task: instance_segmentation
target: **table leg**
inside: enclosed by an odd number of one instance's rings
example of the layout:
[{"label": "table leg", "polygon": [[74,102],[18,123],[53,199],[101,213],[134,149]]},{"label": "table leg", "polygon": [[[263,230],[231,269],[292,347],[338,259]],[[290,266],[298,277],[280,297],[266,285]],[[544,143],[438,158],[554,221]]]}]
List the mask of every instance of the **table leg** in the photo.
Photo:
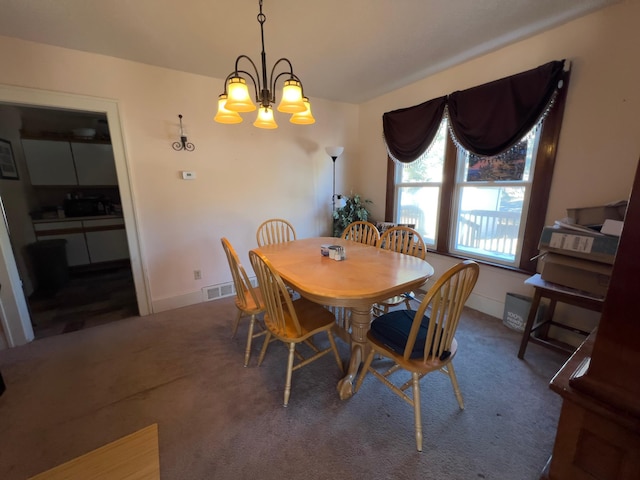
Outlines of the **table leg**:
[{"label": "table leg", "polygon": [[371,306],[367,309],[360,309],[352,308],[351,313],[351,355],[346,376],[339,381],[337,388],[340,398],[343,400],[350,398],[353,394],[353,384],[361,364],[367,353],[366,346],[366,335],[370,327],[371,319]]},{"label": "table leg", "polygon": [[518,355],[517,355],[519,359],[523,359],[534,323],[536,318],[539,305],[540,304],[541,294],[540,290],[536,287],[530,309],[523,333],[519,350]]},{"label": "table leg", "polygon": [[542,339],[547,339],[550,326],[554,316],[557,301],[551,297],[549,304],[549,308],[548,308],[544,317],[543,322],[540,328],[540,334],[537,336]]}]

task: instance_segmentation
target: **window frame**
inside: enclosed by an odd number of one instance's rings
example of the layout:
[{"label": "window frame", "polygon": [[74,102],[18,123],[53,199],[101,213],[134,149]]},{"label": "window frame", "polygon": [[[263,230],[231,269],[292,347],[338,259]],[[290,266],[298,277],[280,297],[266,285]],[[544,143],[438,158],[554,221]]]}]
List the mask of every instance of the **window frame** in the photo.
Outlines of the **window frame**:
[{"label": "window frame", "polygon": [[[510,270],[514,270],[532,274],[536,272],[539,238],[545,223],[548,203],[567,94],[569,86],[570,71],[565,71],[562,78],[564,87],[559,89],[554,105],[549,111],[541,128],[534,169],[532,173],[531,188],[518,263],[514,266],[497,263],[484,259],[466,256],[450,251],[449,244],[453,230],[450,219],[455,207],[457,155],[457,148],[449,134],[447,134],[438,219],[435,253],[462,259],[472,258],[480,263]],[[395,163],[387,155],[387,183],[385,205],[385,221],[394,222],[396,204],[395,185]]]},{"label": "window frame", "polygon": [[[536,161],[542,130],[535,127],[528,135],[527,141],[527,150],[531,149],[531,153],[526,155],[531,156],[531,160],[527,179],[516,180],[484,181],[466,181],[465,172],[469,162],[468,150],[456,149],[457,156],[456,175],[454,184],[453,207],[456,217],[451,217],[451,228],[454,235],[449,240],[449,247],[452,255],[467,255],[464,249],[456,249],[455,244],[460,232],[458,230],[460,226],[459,221],[463,191],[466,188],[491,189],[512,188],[524,188],[523,202],[520,211],[519,226],[516,238],[517,246],[521,243],[528,214],[533,180],[533,172],[535,171]],[[491,254],[475,253],[477,254],[467,253],[475,260],[483,260],[487,262],[494,262],[509,267],[519,264],[522,252],[516,247],[516,252],[513,260],[500,260],[496,255],[494,260]]]}]

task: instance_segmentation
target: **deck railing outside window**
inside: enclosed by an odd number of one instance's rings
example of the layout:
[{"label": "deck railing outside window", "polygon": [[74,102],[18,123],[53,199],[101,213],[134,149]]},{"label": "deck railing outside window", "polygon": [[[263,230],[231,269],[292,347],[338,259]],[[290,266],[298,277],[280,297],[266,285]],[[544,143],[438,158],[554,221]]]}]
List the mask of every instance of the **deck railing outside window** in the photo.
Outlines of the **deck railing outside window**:
[{"label": "deck railing outside window", "polygon": [[481,255],[494,256],[511,259],[515,258],[518,242],[518,237],[521,212],[504,212],[485,210],[460,211],[458,222],[457,235],[455,249],[470,251]]}]

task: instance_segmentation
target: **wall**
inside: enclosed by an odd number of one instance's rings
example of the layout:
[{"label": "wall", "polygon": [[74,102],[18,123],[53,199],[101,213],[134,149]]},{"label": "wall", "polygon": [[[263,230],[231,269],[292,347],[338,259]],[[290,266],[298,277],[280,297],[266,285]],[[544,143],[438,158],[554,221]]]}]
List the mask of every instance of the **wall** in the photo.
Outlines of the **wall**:
[{"label": "wall", "polygon": [[[202,287],[232,281],[220,243],[220,237],[227,236],[240,254],[242,263],[249,264],[246,252],[255,246],[255,229],[267,217],[283,217],[289,219],[302,237],[330,234],[331,218],[332,162],[323,149],[327,145],[345,145],[344,161],[353,162],[357,156],[357,106],[311,99],[317,123],[309,126],[289,125],[288,117],[275,113],[280,127],[277,131],[263,131],[252,126],[253,117],[250,113],[241,125],[223,125],[212,122],[223,85],[223,79],[214,79],[93,54],[0,37],[0,60],[13,68],[0,70],[0,84],[10,85],[117,100],[135,211],[138,221],[143,266],[154,311],[174,308],[203,300]],[[186,132],[196,147],[195,152],[176,152],[170,146],[178,137],[178,114],[182,114]],[[188,182],[179,178],[182,170],[195,171],[197,178]],[[342,188],[344,163],[336,168],[337,188]],[[196,268],[202,272],[202,280],[193,280]]]},{"label": "wall", "polygon": [[[383,218],[386,180],[386,156],[382,138],[381,115],[387,111],[418,104],[430,99],[524,71],[556,59],[571,60],[572,72],[547,214],[547,224],[566,216],[566,208],[597,205],[628,198],[640,154],[640,92],[640,64],[637,60],[637,46],[640,42],[637,20],[640,16],[640,2],[633,0],[618,4],[434,75],[361,105],[360,112],[360,162],[352,168],[360,173],[357,187],[362,194],[374,201],[375,218]],[[528,276],[483,265],[478,283],[470,302],[472,306],[498,317],[502,316],[506,292],[533,293],[521,283]],[[440,272],[453,263],[453,259],[431,255],[430,260]],[[588,318],[592,312],[583,312]]]}]

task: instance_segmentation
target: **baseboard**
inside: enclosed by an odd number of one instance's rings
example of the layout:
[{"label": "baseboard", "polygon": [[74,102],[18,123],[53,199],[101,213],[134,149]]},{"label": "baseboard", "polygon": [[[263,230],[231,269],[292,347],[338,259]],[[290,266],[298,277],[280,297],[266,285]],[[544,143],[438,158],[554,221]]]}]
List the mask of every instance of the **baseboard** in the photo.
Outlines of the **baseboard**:
[{"label": "baseboard", "polygon": [[466,303],[467,307],[477,310],[483,313],[497,318],[502,319],[504,310],[505,303],[497,300],[472,293]]},{"label": "baseboard", "polygon": [[[471,293],[465,305],[470,308],[499,319],[502,319],[504,310],[505,303],[483,296],[473,293]],[[417,290],[418,301],[422,300],[423,297],[426,292],[425,288],[422,287]]]},{"label": "baseboard", "polygon": [[156,300],[152,300],[152,313],[158,313],[164,311],[171,310],[203,302],[202,291],[198,289],[198,291],[185,294],[178,296]]}]

